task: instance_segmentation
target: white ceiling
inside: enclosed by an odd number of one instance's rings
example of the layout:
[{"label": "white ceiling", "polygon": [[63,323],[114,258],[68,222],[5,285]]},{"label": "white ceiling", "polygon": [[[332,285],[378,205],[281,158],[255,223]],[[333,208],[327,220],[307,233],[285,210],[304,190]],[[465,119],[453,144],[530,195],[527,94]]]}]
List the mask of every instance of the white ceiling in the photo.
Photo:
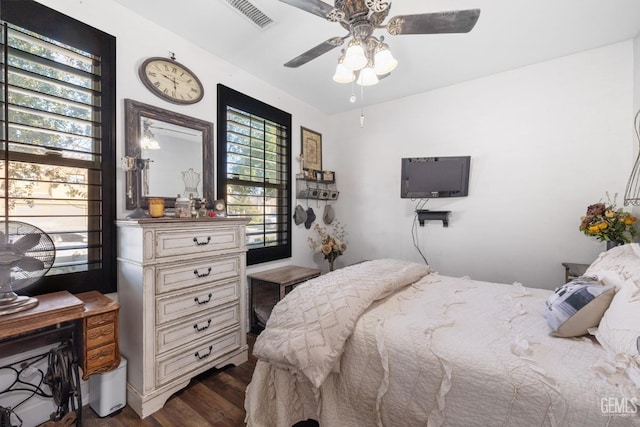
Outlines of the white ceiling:
[{"label": "white ceiling", "polygon": [[[399,63],[395,71],[377,85],[364,89],[364,105],[375,104],[515,68],[633,38],[640,33],[640,0],[394,0],[389,16],[440,11],[481,8],[481,15],[475,28],[468,34],[413,35],[387,36],[386,41]],[[282,64],[331,37],[345,35],[346,31],[341,26],[276,0],[252,0],[253,4],[275,21],[262,30],[222,0],[116,0],[117,2],[200,46],[216,55],[326,113],[331,114],[355,108],[349,101],[353,85],[333,83],[332,77],[340,52],[338,48],[296,69],[285,68]],[[375,35],[386,35],[386,30],[377,30]],[[355,93],[360,96],[358,86]]]}]

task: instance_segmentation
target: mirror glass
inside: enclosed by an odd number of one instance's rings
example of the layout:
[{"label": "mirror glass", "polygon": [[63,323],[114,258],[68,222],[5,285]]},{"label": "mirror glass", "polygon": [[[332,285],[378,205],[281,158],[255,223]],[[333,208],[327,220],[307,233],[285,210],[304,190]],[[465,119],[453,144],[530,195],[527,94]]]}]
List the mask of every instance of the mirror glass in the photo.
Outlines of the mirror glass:
[{"label": "mirror glass", "polygon": [[153,106],[125,99],[126,127],[126,156],[140,160],[134,163],[142,170],[126,171],[126,209],[148,208],[148,197],[163,197],[167,207],[173,207],[178,194],[185,197],[206,198],[208,206],[214,199],[213,180],[213,123],[197,119]]},{"label": "mirror glass", "polygon": [[139,136],[141,143],[141,158],[149,160],[148,169],[144,173],[142,194],[151,197],[165,197],[169,195],[174,197],[178,194],[188,198],[190,194],[195,198],[199,198],[203,196],[202,187],[203,166],[202,159],[202,132],[198,130],[189,128],[142,116],[141,121],[141,132]]}]

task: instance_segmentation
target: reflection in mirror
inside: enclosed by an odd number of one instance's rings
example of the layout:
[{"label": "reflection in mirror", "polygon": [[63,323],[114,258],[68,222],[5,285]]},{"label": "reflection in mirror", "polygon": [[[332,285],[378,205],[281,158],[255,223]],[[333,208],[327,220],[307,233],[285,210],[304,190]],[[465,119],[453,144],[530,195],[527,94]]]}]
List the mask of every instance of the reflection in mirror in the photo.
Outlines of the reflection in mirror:
[{"label": "reflection in mirror", "polygon": [[[144,161],[145,167],[140,174],[126,174],[126,209],[136,209],[137,205],[137,192],[140,191],[140,207],[144,208],[148,206],[148,197],[165,197],[167,207],[173,207],[178,194],[188,197],[190,193],[197,198],[207,198],[207,205],[214,200],[213,177],[213,123],[201,120],[128,99],[125,102],[126,126],[125,155]],[[138,175],[142,178],[138,186]]]},{"label": "reflection in mirror", "polygon": [[190,194],[195,198],[199,198],[203,196],[202,187],[203,166],[202,159],[202,132],[197,130],[141,116],[141,158],[149,160],[149,168],[144,170],[142,195],[146,197],[163,197],[170,195],[174,197],[178,194],[188,198]]}]

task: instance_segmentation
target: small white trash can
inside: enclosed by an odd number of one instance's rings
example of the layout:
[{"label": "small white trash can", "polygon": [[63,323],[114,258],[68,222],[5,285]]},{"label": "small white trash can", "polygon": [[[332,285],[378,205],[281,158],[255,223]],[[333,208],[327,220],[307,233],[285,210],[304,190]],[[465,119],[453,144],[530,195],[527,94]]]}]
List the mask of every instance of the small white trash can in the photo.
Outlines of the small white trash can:
[{"label": "small white trash can", "polygon": [[89,379],[89,405],[100,417],[104,417],[122,408],[126,405],[126,368],[127,362],[125,358],[121,357],[121,362],[117,368],[109,372],[91,375]]}]

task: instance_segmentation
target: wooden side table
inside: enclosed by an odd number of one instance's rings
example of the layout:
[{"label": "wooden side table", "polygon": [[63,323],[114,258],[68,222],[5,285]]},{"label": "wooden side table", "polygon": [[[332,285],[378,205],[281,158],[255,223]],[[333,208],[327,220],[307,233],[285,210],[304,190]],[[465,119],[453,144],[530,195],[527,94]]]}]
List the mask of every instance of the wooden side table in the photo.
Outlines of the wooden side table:
[{"label": "wooden side table", "polygon": [[[120,355],[118,347],[118,314],[119,304],[98,292],[94,291],[73,295],[66,291],[62,291],[38,296],[39,304],[32,309],[0,317],[0,354],[12,354],[26,351],[72,338],[77,352],[85,381],[91,374],[105,372],[116,368],[120,362]],[[60,325],[68,325],[66,329]]]},{"label": "wooden side table", "polygon": [[261,332],[264,328],[267,320],[274,306],[278,302],[297,285],[308,280],[319,276],[321,272],[319,269],[297,266],[286,266],[259,272],[248,275],[249,280],[250,318],[250,327],[252,332],[257,333]]}]

